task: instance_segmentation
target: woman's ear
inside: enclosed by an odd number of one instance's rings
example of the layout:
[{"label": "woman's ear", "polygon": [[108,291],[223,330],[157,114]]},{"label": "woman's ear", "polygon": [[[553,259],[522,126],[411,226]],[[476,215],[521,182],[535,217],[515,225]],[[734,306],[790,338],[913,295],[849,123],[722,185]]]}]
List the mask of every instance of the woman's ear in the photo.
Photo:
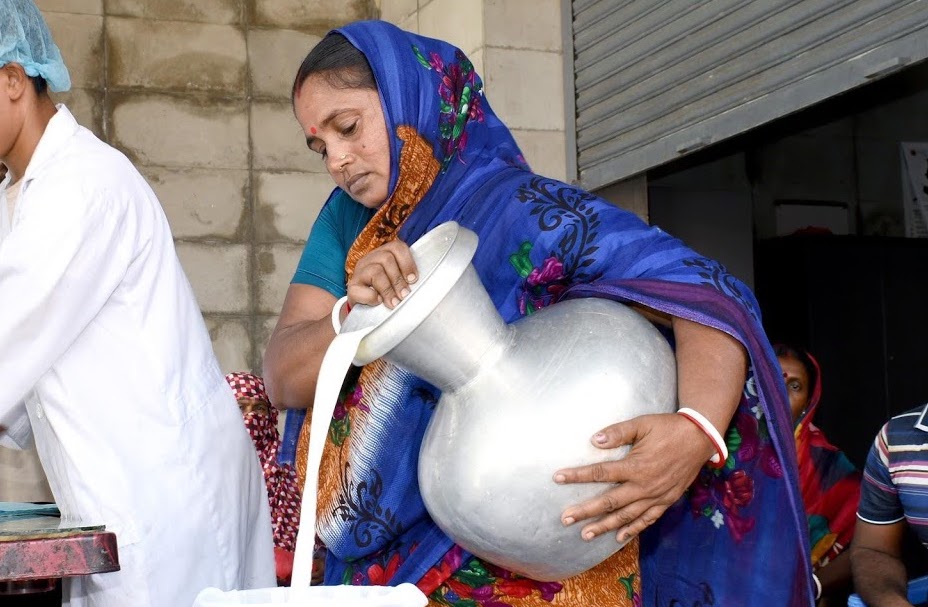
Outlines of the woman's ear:
[{"label": "woman's ear", "polygon": [[20,99],[31,85],[30,79],[26,74],[22,66],[17,63],[9,63],[0,68],[0,74],[2,74],[2,79],[0,79],[0,89],[2,89],[2,94],[6,95],[11,101],[16,101]]}]

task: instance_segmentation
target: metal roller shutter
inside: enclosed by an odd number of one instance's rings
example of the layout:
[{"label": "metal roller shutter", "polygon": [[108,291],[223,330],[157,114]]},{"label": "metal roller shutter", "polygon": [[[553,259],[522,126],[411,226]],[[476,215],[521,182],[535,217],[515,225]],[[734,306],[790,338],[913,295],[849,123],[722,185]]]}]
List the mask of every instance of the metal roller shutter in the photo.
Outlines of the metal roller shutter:
[{"label": "metal roller shutter", "polygon": [[578,176],[583,187],[594,189],[625,178],[793,112],[928,58],[928,0],[572,0],[568,15],[574,62],[575,141]]}]

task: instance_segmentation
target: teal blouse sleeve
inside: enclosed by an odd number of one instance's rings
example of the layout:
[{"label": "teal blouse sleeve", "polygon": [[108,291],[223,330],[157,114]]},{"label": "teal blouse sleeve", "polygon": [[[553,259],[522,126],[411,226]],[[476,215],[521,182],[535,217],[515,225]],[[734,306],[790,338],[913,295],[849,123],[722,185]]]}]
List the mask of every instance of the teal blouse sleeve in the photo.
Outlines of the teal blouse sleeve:
[{"label": "teal blouse sleeve", "polygon": [[325,204],[313,226],[291,283],[315,286],[329,292],[338,299],[346,294],[346,279],[344,267],[349,248],[376,211],[367,208],[352,199],[342,190],[336,189]]}]

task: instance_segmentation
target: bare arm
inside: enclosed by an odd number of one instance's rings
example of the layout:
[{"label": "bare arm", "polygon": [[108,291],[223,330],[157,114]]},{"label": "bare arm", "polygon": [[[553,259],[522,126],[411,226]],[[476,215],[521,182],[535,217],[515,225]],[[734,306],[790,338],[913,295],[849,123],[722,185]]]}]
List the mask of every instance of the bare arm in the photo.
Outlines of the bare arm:
[{"label": "bare arm", "polygon": [[907,598],[907,573],[902,560],[902,544],[906,521],[884,525],[870,524],[859,519],[856,524],[854,537],[850,550],[854,583],[856,591],[867,605],[874,607],[912,607]]},{"label": "bare arm", "polygon": [[832,560],[825,566],[818,570],[816,574],[822,586],[822,597],[825,598],[832,594],[847,593],[851,590],[851,582],[852,576],[851,567],[850,550],[845,550]]},{"label": "bare arm", "polygon": [[[697,410],[710,420],[723,436],[740,402],[747,372],[747,354],[743,346],[734,338],[718,330],[690,321],[674,317],[672,323],[676,341],[676,351],[679,401],[681,405]],[[698,428],[694,428],[708,446],[709,457],[715,452],[712,443]],[[705,464],[705,459],[699,465]]]},{"label": "bare arm", "polygon": [[[331,311],[337,300],[332,294],[320,288],[308,285],[290,284],[280,317],[265,352],[263,373],[267,392],[272,403],[279,408],[308,408],[312,406],[318,374],[325,352],[335,336],[331,321]],[[416,281],[416,268],[407,244],[397,240],[383,245],[359,259],[351,279],[346,286],[350,305],[360,304],[375,305],[382,302],[391,309],[410,293],[409,283]]]},{"label": "bare arm", "polygon": [[326,350],[335,336],[331,321],[331,312],[337,298],[323,289],[307,285],[291,284],[287,292],[280,316],[265,351],[263,369],[265,385],[270,400],[277,408],[311,408],[319,369]]},{"label": "bare arm", "polygon": [[[565,524],[600,517],[582,528],[581,534],[588,539],[617,529],[619,539],[635,536],[652,524],[680,497],[715,451],[712,442],[691,422],[678,414],[644,416],[608,427],[592,439],[595,446],[609,449],[633,443],[633,448],[623,460],[558,471],[555,475],[556,482],[593,482],[622,483],[594,499],[567,509],[562,516]],[[695,409],[705,416],[724,434],[740,401],[747,368],[747,355],[740,343],[730,336],[712,328],[674,317],[672,322],[677,344],[678,395],[681,405]]]}]

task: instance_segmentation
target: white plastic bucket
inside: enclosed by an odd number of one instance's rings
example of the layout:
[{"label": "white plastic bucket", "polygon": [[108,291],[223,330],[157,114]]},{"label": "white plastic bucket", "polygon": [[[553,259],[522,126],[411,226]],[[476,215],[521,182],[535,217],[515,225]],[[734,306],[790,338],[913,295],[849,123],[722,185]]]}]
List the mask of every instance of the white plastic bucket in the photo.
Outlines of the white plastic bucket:
[{"label": "white plastic bucket", "polygon": [[278,607],[296,605],[310,607],[424,607],[428,601],[426,596],[413,584],[404,583],[396,587],[376,586],[323,586],[304,588],[279,587],[225,592],[215,588],[209,588],[201,591],[195,600],[194,607],[226,607],[232,605],[247,605],[253,607]]}]

